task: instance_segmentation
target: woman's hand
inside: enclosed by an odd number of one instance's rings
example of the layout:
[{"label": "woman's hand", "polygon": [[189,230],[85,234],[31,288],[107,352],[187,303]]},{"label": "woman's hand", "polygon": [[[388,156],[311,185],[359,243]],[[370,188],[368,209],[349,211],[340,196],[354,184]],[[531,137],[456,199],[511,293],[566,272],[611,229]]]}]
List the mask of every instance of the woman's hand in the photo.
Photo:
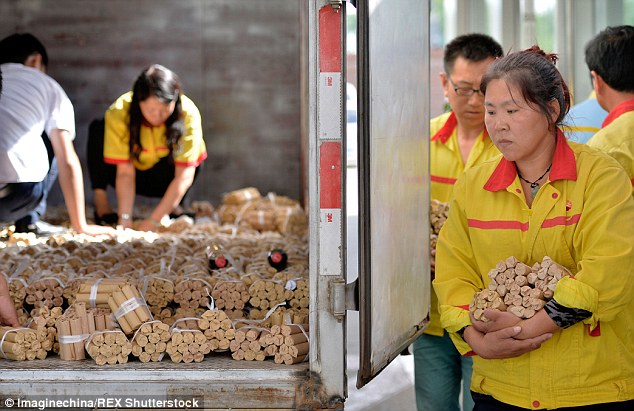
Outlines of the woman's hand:
[{"label": "woman's hand", "polygon": [[116,236],[116,231],[114,228],[107,226],[94,225],[86,224],[74,230],[78,233],[85,234],[91,236],[108,235],[106,236],[112,237]]},{"label": "woman's hand", "polygon": [[133,227],[133,222],[131,218],[127,218],[125,219],[119,218],[118,225],[125,229],[132,229]]},{"label": "woman's hand", "polygon": [[4,277],[5,276],[0,275],[0,324],[4,325],[8,325],[12,327],[19,327],[20,325],[18,320],[18,316],[12,299],[9,292],[8,285]]},{"label": "woman's hand", "polygon": [[148,231],[153,232],[157,231],[158,227],[157,223],[154,220],[150,219],[146,219],[142,220],[136,224],[135,229],[139,231]]},{"label": "woman's hand", "polygon": [[474,318],[472,314],[470,314],[472,325],[479,331],[483,333],[488,333],[517,325],[521,322],[520,318],[510,312],[506,312],[495,309],[486,309],[484,312],[484,316],[490,320],[489,322],[479,321]]},{"label": "woman's hand", "polygon": [[546,341],[552,337],[551,333],[543,334],[537,337],[523,340],[515,339],[515,336],[519,335],[522,330],[520,326],[513,326],[486,333],[480,332],[473,326],[468,326],[464,333],[464,339],[471,347],[476,354],[485,359],[500,359],[517,357],[531,351],[537,349]]}]

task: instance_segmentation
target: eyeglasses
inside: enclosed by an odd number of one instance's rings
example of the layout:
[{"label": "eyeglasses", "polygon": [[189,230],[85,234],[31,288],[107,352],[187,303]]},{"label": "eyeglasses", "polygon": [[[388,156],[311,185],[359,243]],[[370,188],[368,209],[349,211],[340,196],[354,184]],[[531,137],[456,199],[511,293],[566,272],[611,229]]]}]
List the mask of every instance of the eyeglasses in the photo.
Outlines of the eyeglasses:
[{"label": "eyeglasses", "polygon": [[482,96],[484,95],[482,91],[479,89],[474,89],[467,87],[459,87],[452,81],[451,77],[447,77],[453,88],[456,94],[460,96],[469,97],[473,95],[474,93],[478,93]]}]

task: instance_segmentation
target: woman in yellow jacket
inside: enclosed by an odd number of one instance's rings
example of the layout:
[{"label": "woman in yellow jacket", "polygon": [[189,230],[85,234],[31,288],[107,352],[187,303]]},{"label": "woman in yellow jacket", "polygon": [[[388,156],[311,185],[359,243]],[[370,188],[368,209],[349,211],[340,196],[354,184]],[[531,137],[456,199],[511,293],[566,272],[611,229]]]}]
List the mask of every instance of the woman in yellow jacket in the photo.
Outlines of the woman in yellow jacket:
[{"label": "woman in yellow jacket", "polygon": [[[493,62],[483,77],[481,88],[485,94],[485,123],[490,136],[503,155],[468,170],[456,183],[449,217],[441,232],[437,248],[437,268],[434,287],[439,299],[441,320],[460,353],[475,353],[471,388],[476,411],[537,409],[634,410],[634,207],[629,179],[617,162],[592,148],[567,141],[558,127],[570,106],[569,92],[555,65],[556,57],[535,48],[510,54]],[[552,299],[530,319],[521,320],[509,312],[485,310],[489,322],[477,321],[469,315],[468,306],[475,294],[489,285],[487,274],[500,261],[512,256],[530,266],[548,256],[572,273],[558,281]]]},{"label": "woman in yellow jacket", "polygon": [[[207,156],[202,130],[200,113],[193,101],[183,94],[180,80],[176,73],[156,63],[144,70],[135,81],[133,90],[122,95],[110,106],[105,115],[105,132],[90,132],[88,144],[88,165],[94,196],[96,222],[100,224],[119,224],[126,228],[133,227],[132,218],[136,194],[161,199],[147,218],[137,223],[134,228],[144,231],[152,231],[156,229],[161,219],[169,214],[175,214],[199,172],[201,164]],[[118,203],[118,215],[112,212],[106,191],[108,186],[115,186]],[[99,127],[92,123],[91,129]]]}]

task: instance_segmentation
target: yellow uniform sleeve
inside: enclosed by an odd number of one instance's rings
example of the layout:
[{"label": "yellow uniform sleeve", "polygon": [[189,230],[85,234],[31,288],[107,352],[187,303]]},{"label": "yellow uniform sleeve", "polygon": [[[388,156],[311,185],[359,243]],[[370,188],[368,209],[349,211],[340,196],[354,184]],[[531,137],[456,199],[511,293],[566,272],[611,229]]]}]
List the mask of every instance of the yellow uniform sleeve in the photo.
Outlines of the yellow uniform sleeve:
[{"label": "yellow uniform sleeve", "polygon": [[465,197],[465,186],[463,178],[458,180],[454,188],[454,196],[450,207],[449,216],[440,233],[436,257],[436,276],[433,282],[434,289],[438,297],[440,318],[441,323],[450,336],[461,355],[471,351],[470,347],[456,332],[471,324],[468,307],[473,298],[474,294],[484,288],[481,275],[475,262],[475,258],[468,234],[467,221],[462,204]]},{"label": "yellow uniform sleeve", "polygon": [[609,159],[613,166],[601,168],[586,184],[586,200],[582,216],[579,221],[573,247],[579,257],[577,265],[578,270],[574,277],[567,277],[559,281],[555,290],[554,299],[565,307],[579,308],[592,312],[592,316],[584,321],[591,329],[595,328],[599,321],[613,321],[617,315],[622,315],[634,292],[634,277],[631,272],[634,265],[634,201],[631,195],[631,185],[626,175],[616,161]]}]

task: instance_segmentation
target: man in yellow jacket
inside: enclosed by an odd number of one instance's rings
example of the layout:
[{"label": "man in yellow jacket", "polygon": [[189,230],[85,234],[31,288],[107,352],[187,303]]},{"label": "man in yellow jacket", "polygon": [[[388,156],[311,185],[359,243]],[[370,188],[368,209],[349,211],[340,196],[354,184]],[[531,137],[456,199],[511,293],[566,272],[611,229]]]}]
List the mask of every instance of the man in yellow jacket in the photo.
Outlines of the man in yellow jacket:
[{"label": "man in yellow jacket", "polygon": [[[468,34],[456,38],[447,45],[444,52],[444,72],[440,74],[440,80],[452,111],[431,120],[430,129],[431,138],[430,147],[431,198],[443,202],[450,202],[455,181],[465,170],[492,157],[500,154],[485,131],[483,97],[479,89],[481,78],[489,64],[503,54],[501,46],[490,37],[482,34]],[[474,407],[469,392],[471,369],[471,357],[461,357],[440,324],[436,294],[431,290],[430,324],[424,334],[416,340],[413,347],[415,360],[415,390],[418,411],[458,411],[461,380],[463,381],[463,410],[470,410]]]},{"label": "man in yellow jacket", "polygon": [[602,107],[609,112],[602,125],[602,129],[598,132],[588,141],[588,145],[605,152],[615,158],[625,169],[634,187],[634,62],[634,27],[626,25],[617,27],[609,27],[597,35],[586,47],[586,62],[591,72],[594,88],[597,95],[597,100]]}]

